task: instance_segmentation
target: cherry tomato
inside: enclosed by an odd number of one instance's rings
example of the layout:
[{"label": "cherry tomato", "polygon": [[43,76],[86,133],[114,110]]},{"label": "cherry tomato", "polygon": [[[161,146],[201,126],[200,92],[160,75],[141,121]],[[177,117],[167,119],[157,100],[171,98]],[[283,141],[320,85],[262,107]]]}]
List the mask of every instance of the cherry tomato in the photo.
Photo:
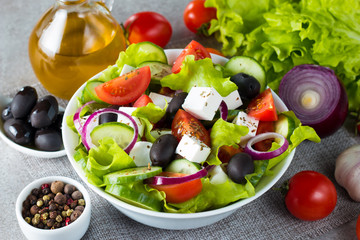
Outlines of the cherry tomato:
[{"label": "cherry tomato", "polygon": [[170,23],[164,16],[160,14],[155,12],[146,11],[144,12],[139,12],[131,16],[125,21],[124,26],[126,30],[127,34],[128,41],[131,43],[137,43],[145,41],[149,41],[154,43],[161,47],[165,47],[169,41],[171,37],[172,33],[172,28]]},{"label": "cherry tomato", "polygon": [[224,57],[226,56],[223,54],[219,50],[212,48],[206,48],[206,50],[210,53],[214,54]]},{"label": "cherry tomato", "polygon": [[211,56],[209,52],[207,51],[205,47],[204,47],[199,43],[193,40],[183,49],[183,50],[177,58],[174,63],[172,70],[173,73],[177,73],[181,70],[182,64],[182,63],[187,55],[194,55],[196,60],[207,58],[211,58]]},{"label": "cherry tomato", "polygon": [[211,19],[216,19],[216,12],[217,12],[216,8],[210,7],[212,8],[207,8],[204,6],[205,0],[194,0],[189,2],[189,3],[186,7],[183,14],[184,22],[187,28],[191,31],[195,33],[197,33],[200,27],[202,27],[204,23],[205,24],[210,23]]},{"label": "cherry tomato", "polygon": [[[150,184],[149,186],[158,190],[161,191],[165,192],[167,202],[172,203],[179,203],[187,201],[196,196],[201,192],[202,188],[202,184],[201,179],[196,179],[194,180],[178,184],[164,185],[154,185]],[[163,172],[159,175],[169,177],[179,177],[186,176],[186,174],[180,173],[167,172]]]},{"label": "cherry tomato", "polygon": [[271,90],[268,88],[252,100],[250,102],[247,108],[248,115],[257,119],[261,121],[276,121],[278,118]]},{"label": "cherry tomato", "polygon": [[360,240],[360,215],[359,215],[357,220],[356,227],[356,234],[358,239]]},{"label": "cherry tomato", "polygon": [[240,147],[238,148],[231,146],[224,145],[220,147],[218,153],[218,157],[222,163],[228,163],[230,161],[231,157],[238,153],[243,152],[244,152],[244,149]]},{"label": "cherry tomato", "polygon": [[179,109],[175,115],[171,125],[172,134],[176,137],[178,141],[180,141],[183,135],[187,134],[194,137],[198,139],[210,147],[211,145],[211,141],[209,132],[206,129],[199,120],[190,114],[185,111],[181,109]]},{"label": "cherry tomato", "polygon": [[[257,130],[256,135],[267,132],[274,132],[275,130],[274,122],[268,121],[259,121],[259,124]],[[273,140],[275,139],[268,139],[261,141],[254,144],[254,149],[258,150],[259,151],[267,151],[271,148]]]},{"label": "cherry tomato", "polygon": [[145,66],[111,80],[99,85],[95,88],[95,92],[100,99],[105,102],[114,105],[122,105],[130,103],[134,101],[142,95],[147,88],[151,80],[151,74],[149,66]]},{"label": "cherry tomato", "polygon": [[318,220],[324,218],[330,214],[334,209],[336,205],[337,199],[337,195],[335,187],[333,183],[324,175],[320,173],[313,171],[303,171],[296,174],[289,180],[288,191],[285,197],[285,203],[287,208],[292,215],[300,219],[305,220],[311,221]]},{"label": "cherry tomato", "polygon": [[133,105],[133,107],[143,107],[147,105],[149,103],[153,103],[152,99],[148,96],[148,95],[144,94],[138,98]]}]

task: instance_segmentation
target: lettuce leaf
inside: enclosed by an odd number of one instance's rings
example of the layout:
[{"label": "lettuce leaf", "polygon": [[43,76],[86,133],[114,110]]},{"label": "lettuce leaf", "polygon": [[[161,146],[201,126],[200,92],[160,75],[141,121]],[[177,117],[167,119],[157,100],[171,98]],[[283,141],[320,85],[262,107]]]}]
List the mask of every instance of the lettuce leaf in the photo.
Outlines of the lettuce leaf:
[{"label": "lettuce leaf", "polygon": [[168,75],[161,79],[161,85],[164,87],[168,87],[174,90],[182,90],[188,93],[193,86],[201,87],[212,87],[222,96],[226,96],[237,89],[237,85],[230,81],[230,78],[224,78],[222,72],[216,69],[210,58],[207,58],[195,61],[193,55],[188,55],[190,56],[186,56],[181,69],[179,73],[173,74]]}]

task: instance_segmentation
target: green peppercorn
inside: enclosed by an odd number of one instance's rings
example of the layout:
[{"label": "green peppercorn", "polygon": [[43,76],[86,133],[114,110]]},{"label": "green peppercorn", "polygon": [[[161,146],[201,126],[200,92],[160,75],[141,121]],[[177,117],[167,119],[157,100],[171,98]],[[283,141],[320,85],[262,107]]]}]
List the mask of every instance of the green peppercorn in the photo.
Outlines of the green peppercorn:
[{"label": "green peppercorn", "polygon": [[78,201],[78,205],[83,206],[85,205],[85,200],[83,199],[79,199]]},{"label": "green peppercorn", "polygon": [[31,218],[29,217],[27,217],[26,216],[25,221],[30,224],[31,220]]},{"label": "green peppercorn", "polygon": [[62,222],[63,219],[61,215],[58,215],[55,220],[59,223]]},{"label": "green peppercorn", "polygon": [[50,199],[51,199],[49,195],[44,195],[43,197],[43,201],[50,201]]},{"label": "green peppercorn", "polygon": [[42,205],[44,204],[43,200],[39,199],[36,204],[38,207],[44,206]]},{"label": "green peppercorn", "polygon": [[46,212],[42,214],[41,213],[41,218],[44,220],[48,218],[49,214]]},{"label": "green peppercorn", "polygon": [[67,215],[66,211],[62,211],[61,214],[62,217],[66,217]]},{"label": "green peppercorn", "polygon": [[71,216],[71,215],[74,210],[72,209],[68,209],[66,212],[66,216]]},{"label": "green peppercorn", "polygon": [[32,224],[34,225],[38,225],[40,222],[40,214],[35,214],[33,218],[32,219]]}]

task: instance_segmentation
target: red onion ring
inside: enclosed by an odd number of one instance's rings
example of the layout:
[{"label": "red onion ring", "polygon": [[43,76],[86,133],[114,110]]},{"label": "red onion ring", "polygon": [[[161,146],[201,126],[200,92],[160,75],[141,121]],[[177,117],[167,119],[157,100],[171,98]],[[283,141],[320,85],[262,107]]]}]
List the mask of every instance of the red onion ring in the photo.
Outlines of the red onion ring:
[{"label": "red onion ring", "polygon": [[166,185],[179,184],[187,182],[204,177],[207,175],[207,171],[206,168],[204,168],[193,174],[184,176],[182,177],[174,177],[156,176],[152,177],[145,180],[145,183],[153,185]]},{"label": "red onion ring", "polygon": [[137,140],[138,136],[138,127],[134,119],[128,114],[122,111],[116,109],[106,108],[93,112],[95,113],[91,114],[84,124],[83,129],[81,135],[81,139],[83,144],[87,150],[90,150],[90,148],[95,147],[91,140],[90,134],[93,129],[96,125],[97,121],[94,121],[101,115],[107,113],[114,113],[125,116],[125,117],[129,119],[132,124],[134,129],[134,133],[133,138],[126,148],[124,148],[124,152],[129,153],[134,146]]},{"label": "red onion ring", "polygon": [[81,123],[81,121],[80,114],[83,109],[87,106],[91,104],[96,103],[95,101],[91,101],[86,103],[85,104],[78,108],[73,117],[73,119],[74,125],[76,129],[79,133],[80,134],[81,134],[83,126]]},{"label": "red onion ring", "polygon": [[221,101],[219,108],[220,112],[220,114],[221,118],[225,121],[227,121],[228,113],[228,108],[226,103],[224,102],[226,101]]},{"label": "red onion ring", "polygon": [[[289,145],[289,144],[286,138],[280,134],[273,132],[267,132],[255,136],[248,141],[246,146],[244,150],[247,153],[255,160],[263,160],[270,159],[276,157],[280,155],[286,151]],[[273,151],[267,152],[258,151],[254,149],[253,149],[252,145],[256,143],[271,138],[277,138],[281,139],[280,148],[277,149]]]}]

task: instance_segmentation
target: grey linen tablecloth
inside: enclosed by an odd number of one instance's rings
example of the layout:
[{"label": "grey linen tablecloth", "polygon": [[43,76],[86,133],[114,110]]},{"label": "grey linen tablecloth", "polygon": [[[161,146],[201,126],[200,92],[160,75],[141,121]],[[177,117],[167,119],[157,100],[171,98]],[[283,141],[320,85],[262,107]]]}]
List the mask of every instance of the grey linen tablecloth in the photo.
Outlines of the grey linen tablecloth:
[{"label": "grey linen tablecloth", "polygon": [[[130,219],[121,213],[87,187],[90,193],[93,207],[90,226],[83,239],[355,239],[354,219],[360,212],[360,204],[352,201],[348,196],[345,190],[337,184],[334,178],[335,159],[342,151],[351,146],[360,143],[360,138],[355,136],[351,127],[353,123],[349,121],[346,125],[330,137],[323,139],[321,143],[304,142],[297,148],[295,156],[290,166],[283,176],[274,187],[278,187],[297,172],[304,170],[314,170],[322,173],[329,177],[335,184],[338,195],[337,206],[331,215],[321,220],[312,222],[300,221],[287,212],[282,195],[276,189],[271,189],[258,199],[244,206],[226,219],[212,225],[197,229],[178,231],[172,231],[153,228],[139,223]],[[30,65],[27,54],[27,40],[31,30],[36,21],[40,16],[53,2],[43,0],[35,1],[2,1],[0,28],[0,92],[11,97],[23,86],[31,85],[36,87],[40,96],[46,95],[46,91],[37,82]],[[0,139],[0,180],[0,239],[24,239],[16,220],[14,208],[17,196],[25,185],[38,178],[53,175],[60,175],[73,178],[81,182],[80,178],[76,174],[66,156],[54,159],[42,159],[28,156],[13,150]],[[133,13],[146,10],[156,11],[167,17],[173,25],[173,36],[167,48],[182,48],[193,38],[208,46],[219,47],[213,39],[207,39],[198,37],[186,30],[182,22],[182,12],[188,1],[158,1],[142,0],[140,1],[118,1],[114,7],[113,14],[118,21],[122,22]],[[65,107],[65,101],[60,103]]]}]

